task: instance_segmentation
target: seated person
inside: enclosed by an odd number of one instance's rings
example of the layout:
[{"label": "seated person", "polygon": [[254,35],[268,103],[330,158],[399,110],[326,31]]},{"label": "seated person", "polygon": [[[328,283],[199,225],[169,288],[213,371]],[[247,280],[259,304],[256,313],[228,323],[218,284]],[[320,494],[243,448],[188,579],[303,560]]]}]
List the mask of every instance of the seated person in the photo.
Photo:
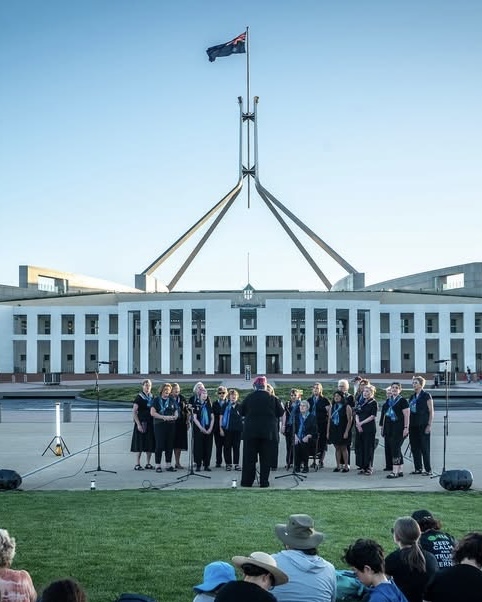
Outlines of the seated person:
[{"label": "seated person", "polygon": [[424,600],[431,602],[451,602],[455,601],[472,602],[479,602],[482,598],[482,532],[471,532],[464,536],[456,545],[453,555],[455,565],[439,570],[427,587],[424,594]]},{"label": "seated person", "polygon": [[243,581],[231,581],[221,588],[215,598],[215,602],[247,602],[276,602],[275,596],[268,591],[277,586],[284,584],[288,582],[288,576],[276,566],[276,562],[270,555],[263,552],[252,552],[249,557],[241,556],[236,556],[232,558],[232,563],[243,571]]},{"label": "seated person", "polygon": [[441,531],[441,522],[435,518],[430,511],[424,509],[415,511],[411,517],[418,522],[421,531],[420,544],[421,548],[433,554],[437,560],[439,568],[442,568],[453,565],[452,555],[456,542],[452,536],[445,532]]},{"label": "seated person", "polygon": [[16,549],[16,543],[14,538],[9,535],[8,531],[4,529],[0,529],[0,601],[28,602],[36,602],[37,596],[31,577],[28,572],[24,570],[15,570],[10,568],[14,558]]},{"label": "seated person", "polygon": [[217,561],[207,564],[204,570],[203,583],[200,584],[193,587],[194,592],[197,594],[192,602],[212,602],[218,591],[222,586],[231,581],[235,581],[236,577],[234,567],[228,563],[220,561]]},{"label": "seated person", "polygon": [[87,602],[87,597],[84,590],[75,580],[69,579],[66,579],[53,582],[44,589],[40,602]]},{"label": "seated person", "polygon": [[359,539],[345,550],[343,559],[354,571],[357,578],[365,585],[372,588],[369,598],[369,602],[407,602],[406,598],[396,585],[385,576],[384,553],[383,549],[379,544],[373,540],[367,539]]},{"label": "seated person", "polygon": [[276,588],[276,597],[279,602],[334,602],[336,598],[336,573],[333,565],[318,555],[318,546],[323,540],[323,534],[314,530],[314,521],[308,514],[294,514],[289,517],[287,524],[279,524],[275,526],[275,533],[284,545],[284,550],[272,556],[276,562],[278,567],[288,575],[289,583]]}]

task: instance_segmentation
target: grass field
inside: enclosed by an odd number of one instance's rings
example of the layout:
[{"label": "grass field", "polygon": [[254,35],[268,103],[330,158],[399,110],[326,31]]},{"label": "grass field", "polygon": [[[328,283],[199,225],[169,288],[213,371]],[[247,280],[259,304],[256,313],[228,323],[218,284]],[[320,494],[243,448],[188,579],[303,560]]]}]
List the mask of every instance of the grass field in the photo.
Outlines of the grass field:
[{"label": "grass field", "polygon": [[139,592],[150,595],[160,601],[185,602],[192,600],[192,586],[201,582],[204,565],[215,559],[230,560],[233,555],[260,550],[272,553],[281,550],[281,543],[274,537],[273,524],[286,521],[290,513],[307,513],[314,517],[317,529],[326,533],[319,553],[338,567],[342,567],[341,556],[345,547],[358,537],[371,537],[381,542],[387,552],[395,548],[389,530],[396,517],[409,514],[416,509],[427,508],[442,520],[444,527],[457,538],[473,529],[482,530],[481,512],[482,494],[475,492],[445,492],[426,494],[402,492],[294,491],[234,490],[225,491],[106,491],[84,492],[1,492],[0,497],[0,527],[8,529],[17,541],[17,554],[13,567],[29,570],[39,593],[52,580],[68,576],[78,579],[87,590],[90,602],[113,602],[121,592]]}]

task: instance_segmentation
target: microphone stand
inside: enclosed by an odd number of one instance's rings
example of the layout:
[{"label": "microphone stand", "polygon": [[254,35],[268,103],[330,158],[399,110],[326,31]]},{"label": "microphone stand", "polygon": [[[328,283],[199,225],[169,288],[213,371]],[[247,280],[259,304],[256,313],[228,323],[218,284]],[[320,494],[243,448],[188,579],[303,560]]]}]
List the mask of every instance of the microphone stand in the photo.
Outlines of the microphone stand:
[{"label": "microphone stand", "polygon": [[295,410],[292,410],[293,414],[293,418],[291,426],[292,427],[291,440],[292,467],[292,471],[285,474],[276,476],[275,479],[279,479],[287,477],[293,477],[296,486],[307,478],[307,475],[296,472],[295,465],[295,451],[296,421]]},{"label": "microphone stand", "polygon": [[[101,468],[100,451],[100,402],[99,379],[98,367],[95,371],[96,379],[95,385],[95,389],[97,400],[97,407],[96,411],[97,427],[97,468],[85,472],[85,474],[101,472],[105,472],[110,473],[117,474],[117,472],[113,470],[105,470]],[[101,364],[111,364],[111,362],[98,362],[99,366]]]},{"label": "microphone stand", "polygon": [[185,474],[177,477],[178,482],[182,482],[186,480],[191,476],[193,476],[210,479],[212,477],[194,471],[194,426],[192,410],[188,410],[189,412],[190,434],[188,440],[188,455],[189,459],[188,470]]}]

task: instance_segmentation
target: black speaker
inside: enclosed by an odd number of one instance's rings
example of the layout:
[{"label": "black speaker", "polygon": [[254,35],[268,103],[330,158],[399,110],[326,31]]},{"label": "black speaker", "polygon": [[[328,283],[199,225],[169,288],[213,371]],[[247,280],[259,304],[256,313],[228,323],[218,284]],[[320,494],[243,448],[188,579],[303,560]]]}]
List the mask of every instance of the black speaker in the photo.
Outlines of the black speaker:
[{"label": "black speaker", "polygon": [[22,482],[22,478],[16,471],[8,469],[0,469],[0,490],[13,490],[19,488]]},{"label": "black speaker", "polygon": [[449,491],[462,490],[464,491],[469,490],[473,482],[473,476],[470,470],[463,469],[459,469],[455,470],[448,470],[443,472],[439,480],[440,485],[445,489]]}]

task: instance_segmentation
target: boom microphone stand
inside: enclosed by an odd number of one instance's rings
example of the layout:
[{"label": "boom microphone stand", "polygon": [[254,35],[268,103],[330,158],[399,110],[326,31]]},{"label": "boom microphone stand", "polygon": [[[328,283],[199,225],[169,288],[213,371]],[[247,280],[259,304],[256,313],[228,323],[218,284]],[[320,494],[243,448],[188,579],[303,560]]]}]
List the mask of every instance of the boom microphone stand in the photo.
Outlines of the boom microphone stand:
[{"label": "boom microphone stand", "polygon": [[[434,363],[444,363],[445,383],[445,410],[443,426],[443,460],[442,475],[446,470],[446,452],[447,448],[448,426],[449,398],[450,374],[449,370],[450,360],[438,360]],[[440,475],[434,473],[431,478],[439,477]]]},{"label": "boom microphone stand", "polygon": [[189,459],[188,470],[184,475],[177,477],[177,480],[181,482],[187,480],[191,476],[193,476],[210,479],[211,477],[208,475],[201,474],[194,471],[194,429],[193,414],[191,409],[189,409],[189,414],[190,434],[188,440],[188,455]]},{"label": "boom microphone stand", "polygon": [[[97,457],[98,463],[97,468],[85,472],[85,474],[101,472],[106,472],[110,473],[117,474],[117,472],[113,470],[105,470],[101,468],[100,453],[100,403],[99,380],[99,374],[98,367],[95,371],[96,379],[94,391],[96,392],[97,402],[96,416],[97,422]],[[105,365],[103,364],[111,365],[113,362],[107,362],[98,362],[98,365]]]}]

